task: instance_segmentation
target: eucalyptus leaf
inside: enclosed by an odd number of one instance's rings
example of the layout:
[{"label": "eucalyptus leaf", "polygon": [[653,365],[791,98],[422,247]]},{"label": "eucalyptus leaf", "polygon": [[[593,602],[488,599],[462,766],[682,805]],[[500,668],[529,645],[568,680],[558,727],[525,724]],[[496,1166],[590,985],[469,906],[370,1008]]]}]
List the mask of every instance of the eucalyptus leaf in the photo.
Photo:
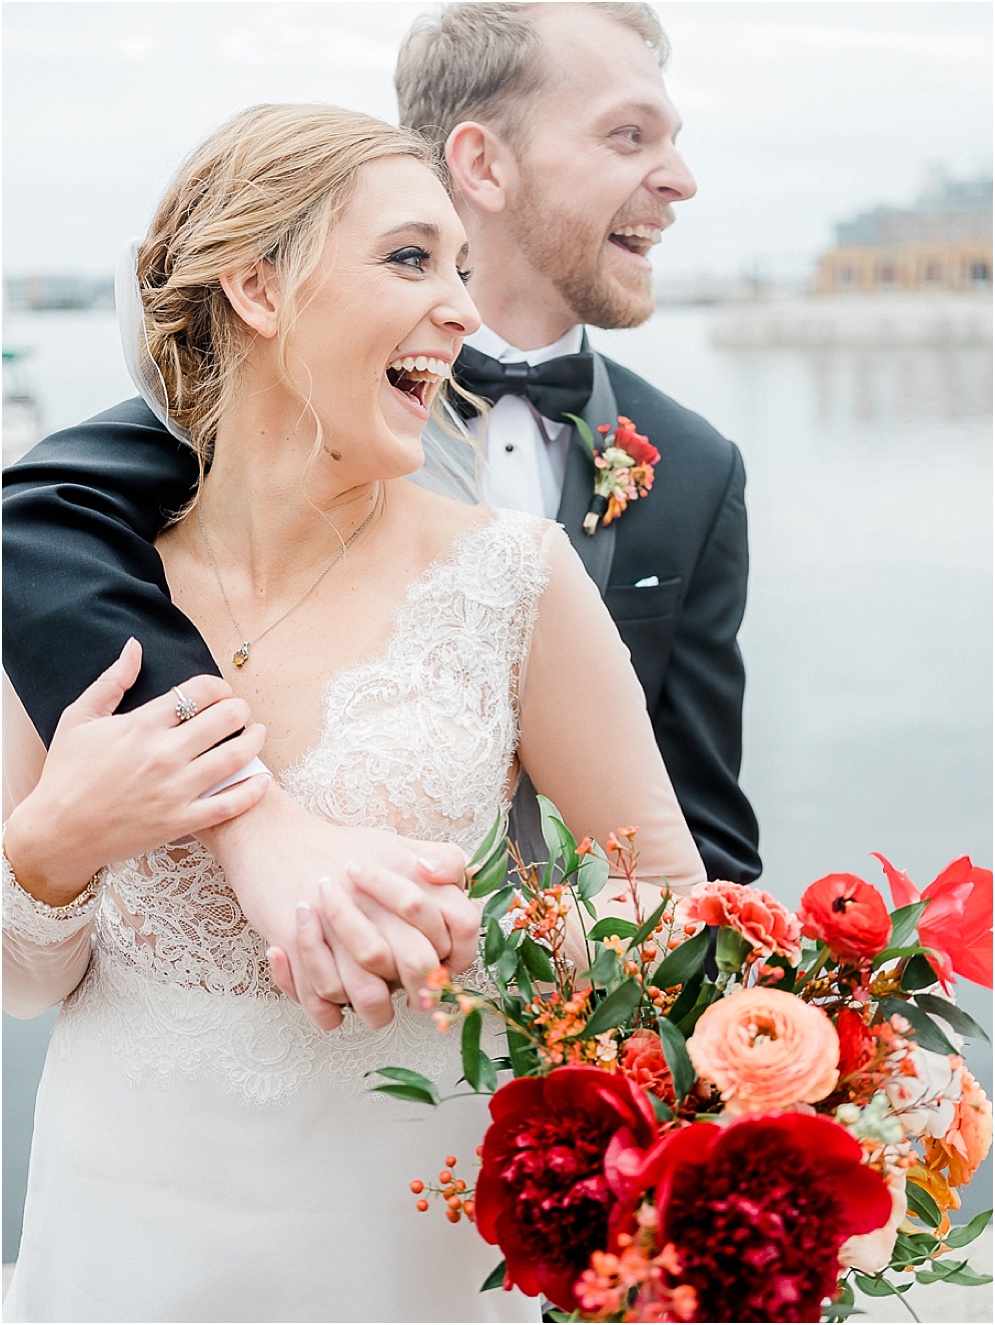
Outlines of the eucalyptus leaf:
[{"label": "eucalyptus leaf", "polygon": [[705,928],[669,953],[656,969],[650,982],[662,990],[684,984],[692,975],[703,969],[709,943],[709,931]]},{"label": "eucalyptus leaf", "polygon": [[638,981],[631,977],[600,1002],[581,1033],[586,1038],[595,1036],[620,1026],[639,1004],[642,996],[642,988]]},{"label": "eucalyptus leaf", "polygon": [[989,1042],[989,1037],[983,1028],[967,1013],[945,998],[925,993],[918,993],[915,1000],[917,1006],[933,1016],[945,1021],[955,1032],[968,1037],[981,1037]]}]

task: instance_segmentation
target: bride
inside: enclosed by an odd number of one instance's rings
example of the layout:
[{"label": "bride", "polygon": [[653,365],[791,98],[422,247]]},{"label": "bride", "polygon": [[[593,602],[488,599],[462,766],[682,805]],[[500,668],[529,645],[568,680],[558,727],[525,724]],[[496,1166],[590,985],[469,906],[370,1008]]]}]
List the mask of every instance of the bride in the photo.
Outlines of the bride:
[{"label": "bride", "polygon": [[[527,515],[459,503],[404,480],[422,465],[421,430],[438,405],[463,338],[479,321],[464,286],[467,240],[426,148],[417,138],[360,114],[323,106],[261,106],[239,115],[192,154],[169,187],[137,256],[146,349],[169,413],[191,436],[204,468],[198,495],[157,543],[172,596],[221,660],[224,681],[201,677],[119,719],[107,717],[141,665],[137,643],[66,714],[47,757],[23,710],[14,711],[4,872],[4,996],[17,1016],[63,1003],[39,1091],[23,1240],[5,1319],[29,1321],[307,1321],[538,1320],[538,1304],[515,1293],[477,1293],[494,1253],[468,1231],[415,1212],[407,1181],[437,1171],[452,1150],[468,1172],[485,1121],[484,1101],[466,1096],[436,1112],[367,1094],[364,1073],[386,1064],[416,1067],[452,1089],[459,1077],[459,1045],[396,993],[392,1021],[347,1011],[340,1028],[322,1033],[295,1001],[287,957],[254,927],[254,899],[235,896],[211,853],[188,836],[206,821],[200,793],[259,750],[288,793],[318,816],[473,850],[526,772],[579,837],[638,822],[649,906],[663,878],[684,889],[705,873],[658,754],[638,682],[598,593],[559,527]],[[331,885],[318,906],[297,906],[297,930],[315,988],[334,985],[349,963],[375,968],[383,933]],[[94,862],[117,861],[68,888],[48,870],[79,823],[86,822]],[[428,940],[401,975],[410,995],[440,950]]]}]

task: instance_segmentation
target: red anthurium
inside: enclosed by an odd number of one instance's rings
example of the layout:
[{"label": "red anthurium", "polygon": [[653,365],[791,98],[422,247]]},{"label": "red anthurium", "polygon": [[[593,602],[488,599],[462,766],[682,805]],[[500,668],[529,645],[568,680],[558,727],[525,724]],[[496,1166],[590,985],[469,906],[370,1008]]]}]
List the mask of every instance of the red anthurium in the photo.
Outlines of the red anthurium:
[{"label": "red anthurium", "polygon": [[948,992],[952,987],[955,974],[990,988],[993,984],[992,928],[993,916],[993,871],[975,867],[968,856],[961,857],[952,862],[920,893],[905,873],[895,868],[880,853],[874,853],[885,870],[896,906],[904,906],[926,899],[930,900],[917,925],[918,935],[923,947],[928,948],[930,962]]}]

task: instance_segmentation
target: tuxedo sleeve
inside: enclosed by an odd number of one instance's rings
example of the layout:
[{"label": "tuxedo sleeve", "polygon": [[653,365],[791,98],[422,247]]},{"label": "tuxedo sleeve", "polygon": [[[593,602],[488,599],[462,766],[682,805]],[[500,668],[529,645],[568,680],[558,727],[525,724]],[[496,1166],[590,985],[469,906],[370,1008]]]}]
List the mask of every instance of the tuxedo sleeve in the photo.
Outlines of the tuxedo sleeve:
[{"label": "tuxedo sleeve", "polygon": [[143,644],[143,670],[120,707],[129,710],[195,675],[220,671],[194,625],[172,604],[161,561],[152,544],[163,524],[192,496],[198,471],[195,454],[166,431],[142,402],[136,398],[42,441],[3,475],[3,636],[4,668],[39,733],[48,745],[62,711],[115,659],[130,634]]},{"label": "tuxedo sleeve", "polygon": [[737,637],[745,609],[748,568],[747,524],[744,494],[745,472],[740,452],[733,446],[728,481],[713,524],[696,562],[678,618],[662,691],[651,716],[658,741],[683,810],[710,877],[746,883],[760,876],[757,819],[738,782],[742,751],[742,718],[745,678]]}]

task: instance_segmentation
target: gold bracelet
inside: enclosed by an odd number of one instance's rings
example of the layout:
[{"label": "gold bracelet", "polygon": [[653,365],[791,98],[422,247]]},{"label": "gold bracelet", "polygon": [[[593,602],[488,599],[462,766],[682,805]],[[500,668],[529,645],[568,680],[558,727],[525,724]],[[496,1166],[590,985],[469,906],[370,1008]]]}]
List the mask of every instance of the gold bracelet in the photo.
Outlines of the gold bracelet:
[{"label": "gold bracelet", "polygon": [[96,893],[104,871],[103,867],[92,876],[80,894],[69,902],[59,906],[53,906],[35,897],[24,889],[17,879],[16,874],[6,852],[5,842],[0,837],[0,851],[16,885],[31,901],[34,907],[40,912],[49,916],[61,916],[76,912],[93,898]]}]

